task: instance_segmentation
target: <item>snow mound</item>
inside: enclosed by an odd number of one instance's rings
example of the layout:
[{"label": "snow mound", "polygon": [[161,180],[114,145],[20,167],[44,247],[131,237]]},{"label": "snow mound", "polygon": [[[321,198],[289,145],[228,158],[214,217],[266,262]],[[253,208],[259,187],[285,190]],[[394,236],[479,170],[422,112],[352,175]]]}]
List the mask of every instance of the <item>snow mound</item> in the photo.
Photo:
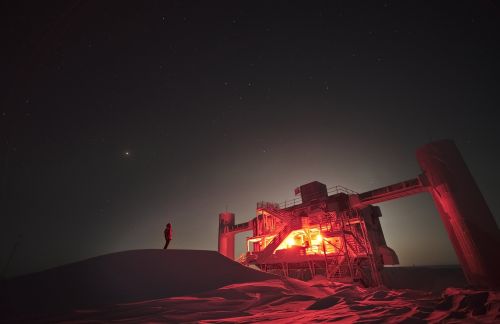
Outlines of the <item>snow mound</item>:
[{"label": "snow mound", "polygon": [[172,250],[138,250],[107,255],[2,282],[0,318],[0,323],[55,323],[60,322],[83,323],[106,323],[110,322],[131,323],[281,323],[339,322],[426,323],[454,323],[458,322],[491,323],[500,322],[500,292],[457,288],[447,288],[439,294],[431,292],[438,285],[438,277],[448,285],[450,278],[443,278],[443,274],[451,275],[454,271],[416,268],[407,269],[395,268],[385,273],[394,285],[415,284],[420,290],[379,288],[367,288],[345,283],[333,283],[320,276],[308,282],[274,276],[247,268],[212,251]]},{"label": "snow mound", "polygon": [[18,277],[1,282],[0,297],[0,313],[5,314],[37,314],[41,315],[81,308],[90,308],[103,305],[140,301],[192,294],[215,289],[235,283],[266,280],[276,277],[243,266],[213,251],[187,250],[134,250],[105,255],[31,274]]},{"label": "snow mound", "polygon": [[192,295],[116,305],[104,308],[82,310],[54,317],[44,318],[48,322],[74,322],[167,323],[308,323],[340,321],[342,323],[365,322],[388,323],[456,323],[461,321],[476,323],[494,323],[500,321],[500,293],[492,291],[480,291],[451,288],[445,290],[441,296],[422,291],[408,290],[393,290],[376,288],[362,288],[351,284],[331,283],[323,280],[303,282],[292,279],[274,279],[262,281],[234,284],[210,291]]}]

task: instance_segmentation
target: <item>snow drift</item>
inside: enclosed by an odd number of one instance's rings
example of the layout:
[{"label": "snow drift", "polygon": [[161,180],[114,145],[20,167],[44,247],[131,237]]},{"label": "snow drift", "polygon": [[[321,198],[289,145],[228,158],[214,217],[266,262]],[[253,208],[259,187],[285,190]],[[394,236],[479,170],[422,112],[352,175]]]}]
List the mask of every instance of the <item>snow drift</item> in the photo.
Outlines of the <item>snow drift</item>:
[{"label": "snow drift", "polygon": [[476,323],[497,323],[500,319],[500,293],[489,291],[478,291],[449,288],[444,291],[441,297],[423,291],[407,290],[392,290],[380,288],[363,288],[350,284],[332,283],[319,277],[309,283],[291,279],[276,279],[234,284],[210,291],[196,294],[108,306],[95,309],[76,310],[69,313],[37,319],[41,322],[60,323],[90,323],[116,322],[133,324],[138,323],[295,323],[334,322],[349,323],[365,323],[369,322],[384,323],[455,323],[459,322]]},{"label": "snow drift", "polygon": [[99,322],[140,323],[146,322],[165,323],[191,322],[208,323],[305,323],[325,321],[411,323],[468,321],[472,322],[491,323],[500,321],[500,293],[496,291],[483,291],[449,287],[437,295],[430,290],[439,288],[439,276],[449,276],[442,281],[447,284],[461,281],[459,268],[430,268],[426,267],[390,268],[384,274],[390,286],[423,285],[424,290],[377,288],[363,288],[352,284],[333,283],[319,276],[308,282],[274,276],[245,267],[212,251],[174,250],[136,250],[106,255],[2,282],[1,297],[0,322],[9,323],[28,322],[32,323]]},{"label": "snow drift", "polygon": [[53,313],[76,308],[88,308],[119,303],[139,301],[191,294],[215,289],[230,284],[270,279],[276,277],[249,268],[234,262],[214,251],[184,250],[134,250],[105,255],[4,281],[0,290],[0,312],[4,314]]}]

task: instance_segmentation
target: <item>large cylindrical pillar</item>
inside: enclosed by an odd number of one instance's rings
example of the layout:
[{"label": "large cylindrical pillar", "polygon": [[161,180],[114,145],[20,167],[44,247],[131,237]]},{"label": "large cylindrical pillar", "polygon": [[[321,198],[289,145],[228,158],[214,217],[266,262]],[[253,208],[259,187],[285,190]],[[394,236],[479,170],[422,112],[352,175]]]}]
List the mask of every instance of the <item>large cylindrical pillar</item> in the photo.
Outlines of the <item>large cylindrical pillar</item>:
[{"label": "large cylindrical pillar", "polygon": [[471,285],[486,287],[500,287],[500,232],[494,219],[483,197],[454,142],[450,140],[442,140],[425,145],[417,150],[417,159],[429,183],[429,188],[467,279]]},{"label": "large cylindrical pillar", "polygon": [[228,232],[228,227],[235,225],[235,214],[230,212],[224,212],[219,214],[219,226],[218,249],[219,253],[233,260],[234,260],[235,256],[234,257],[235,251],[235,232]]}]

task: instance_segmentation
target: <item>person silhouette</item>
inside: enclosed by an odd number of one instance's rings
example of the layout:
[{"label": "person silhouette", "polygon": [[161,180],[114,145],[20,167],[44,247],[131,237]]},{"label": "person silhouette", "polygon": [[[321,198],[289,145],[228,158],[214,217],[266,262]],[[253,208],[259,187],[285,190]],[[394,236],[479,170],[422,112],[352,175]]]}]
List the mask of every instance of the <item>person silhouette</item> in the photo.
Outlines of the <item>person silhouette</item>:
[{"label": "person silhouette", "polygon": [[166,243],[165,244],[164,249],[168,249],[167,248],[169,244],[172,239],[172,227],[170,223],[168,223],[165,228],[164,233]]}]

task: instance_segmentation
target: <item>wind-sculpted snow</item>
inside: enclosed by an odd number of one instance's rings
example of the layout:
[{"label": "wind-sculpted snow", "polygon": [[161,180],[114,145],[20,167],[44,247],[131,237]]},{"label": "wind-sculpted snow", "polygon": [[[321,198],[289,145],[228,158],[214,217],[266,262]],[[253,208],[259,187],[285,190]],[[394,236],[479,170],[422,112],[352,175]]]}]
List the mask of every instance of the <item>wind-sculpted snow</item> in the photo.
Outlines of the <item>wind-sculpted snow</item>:
[{"label": "wind-sculpted snow", "polygon": [[427,292],[409,290],[365,289],[354,285],[329,283],[325,280],[317,280],[305,283],[292,279],[274,279],[264,281],[235,284],[204,293],[110,306],[105,308],[75,311],[66,315],[45,319],[51,322],[70,322],[83,323],[96,321],[130,323],[173,323],[186,322],[209,323],[307,323],[339,321],[345,323],[355,322],[410,323],[453,323],[465,321],[475,323],[494,323],[500,321],[500,292],[467,290],[451,288],[444,291],[441,297]]},{"label": "wind-sculpted snow", "polygon": [[[16,300],[5,302],[7,296],[3,290],[2,316],[0,322],[11,323],[23,322],[38,323],[216,323],[272,323],[356,322],[403,323],[450,322],[494,323],[500,321],[500,292],[448,288],[438,294],[428,290],[365,288],[350,284],[332,283],[320,277],[308,282],[272,276],[249,269],[210,251],[165,251],[143,250],[125,252],[88,260],[17,279],[3,284],[10,289],[21,288]],[[42,312],[36,306],[37,300],[39,305],[51,306],[52,313]],[[60,303],[66,291],[68,298],[71,303]],[[7,306],[16,308],[17,312],[5,313]],[[37,291],[27,289],[26,284],[34,284]],[[123,273],[117,278],[112,276],[115,271]],[[424,273],[418,269],[411,274]],[[117,284],[130,286],[117,288]],[[34,295],[22,297],[32,291]],[[395,269],[391,275],[398,275]]]}]

